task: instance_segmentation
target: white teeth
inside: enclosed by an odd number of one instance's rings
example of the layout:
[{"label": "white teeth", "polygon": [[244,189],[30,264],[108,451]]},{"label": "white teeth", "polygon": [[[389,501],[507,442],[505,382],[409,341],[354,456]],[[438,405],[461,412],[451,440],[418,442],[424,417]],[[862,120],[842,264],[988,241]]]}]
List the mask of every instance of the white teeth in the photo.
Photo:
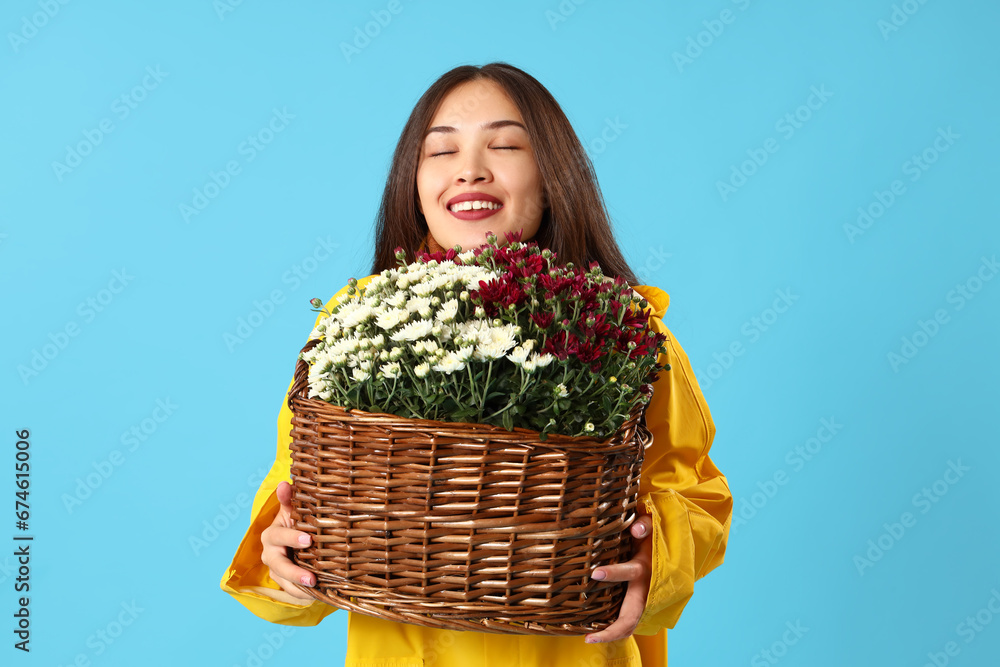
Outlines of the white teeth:
[{"label": "white teeth", "polygon": [[494,210],[501,207],[500,205],[492,202],[476,200],[471,200],[467,201],[461,202],[450,207],[450,210],[455,212],[460,211],[485,209]]}]

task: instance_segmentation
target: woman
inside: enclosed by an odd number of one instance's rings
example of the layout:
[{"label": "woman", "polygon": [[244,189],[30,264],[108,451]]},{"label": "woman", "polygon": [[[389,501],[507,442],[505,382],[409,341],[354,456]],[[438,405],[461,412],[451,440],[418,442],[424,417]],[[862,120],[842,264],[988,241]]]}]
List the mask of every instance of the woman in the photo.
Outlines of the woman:
[{"label": "woman", "polygon": [[[630,530],[640,546],[631,561],[594,570],[594,578],[627,582],[627,593],[617,620],[603,631],[584,637],[556,637],[447,631],[399,623],[349,612],[347,665],[431,665],[469,667],[484,665],[666,665],[666,628],[673,628],[693,591],[693,583],[723,562],[733,501],[726,480],[707,455],[716,430],[687,358],[661,320],[670,299],[656,287],[640,286],[618,248],[589,159],[558,104],[538,81],[519,69],[500,62],[479,67],[461,66],[445,74],[428,89],[413,110],[397,145],[377,221],[373,275],[395,266],[394,248],[436,251],[458,245],[466,250],[485,243],[487,232],[522,231],[522,236],[556,252],[560,261],[582,266],[597,260],[606,275],[623,277],[651,304],[653,328],[667,336],[665,360],[672,370],[660,373],[645,419],[655,439],[645,455],[640,486],[639,517]],[[315,625],[337,609],[305,595],[290,582],[315,585],[313,574],[291,563],[286,549],[309,546],[309,534],[294,529],[290,514],[290,413],[284,401],[279,416],[277,458],[251,506],[252,523],[220,585],[261,619],[288,625]],[[344,288],[327,305],[328,311],[345,292]]]}]

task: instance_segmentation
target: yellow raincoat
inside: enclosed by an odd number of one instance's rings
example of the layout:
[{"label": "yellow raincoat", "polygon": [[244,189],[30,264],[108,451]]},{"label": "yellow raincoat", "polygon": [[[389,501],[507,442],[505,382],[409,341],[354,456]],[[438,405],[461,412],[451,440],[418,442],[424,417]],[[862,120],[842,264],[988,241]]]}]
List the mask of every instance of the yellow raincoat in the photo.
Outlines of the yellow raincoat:
[{"label": "yellow raincoat", "polygon": [[[667,631],[675,626],[694,589],[694,583],[723,562],[730,526],[733,502],[727,481],[708,456],[716,428],[686,355],[661,320],[670,301],[666,292],[651,286],[635,286],[635,290],[651,304],[651,325],[667,336],[665,360],[673,369],[660,372],[645,418],[654,438],[642,466],[639,500],[653,519],[652,540],[652,574],[646,608],[633,635],[617,642],[586,644],[583,637],[557,637],[450,631],[394,622],[346,611],[348,618],[346,667],[601,667],[667,666]],[[316,600],[308,605],[284,592],[269,576],[269,570],[261,561],[261,532],[271,524],[280,508],[274,491],[281,480],[290,481],[290,410],[283,400],[278,419],[277,458],[257,492],[251,510],[251,523],[220,583],[222,588],[262,620],[292,626],[313,626],[339,609]],[[328,311],[346,291],[346,286],[327,303]],[[362,286],[373,276],[358,281]]]}]

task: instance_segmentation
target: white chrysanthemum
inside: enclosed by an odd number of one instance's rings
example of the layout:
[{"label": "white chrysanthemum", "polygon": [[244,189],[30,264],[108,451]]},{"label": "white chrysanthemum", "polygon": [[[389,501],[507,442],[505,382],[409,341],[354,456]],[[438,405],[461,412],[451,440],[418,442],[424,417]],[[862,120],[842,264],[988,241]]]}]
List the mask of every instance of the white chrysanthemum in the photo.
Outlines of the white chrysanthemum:
[{"label": "white chrysanthemum", "polygon": [[394,328],[400,324],[407,321],[409,317],[409,311],[399,308],[391,308],[379,314],[376,320],[376,325],[385,330],[389,330]]},{"label": "white chrysanthemum", "polygon": [[475,250],[469,250],[458,254],[456,258],[460,259],[463,263],[467,263],[471,261],[475,258]]},{"label": "white chrysanthemum", "polygon": [[519,366],[523,366],[530,353],[530,349],[525,349],[524,345],[517,345],[507,356],[508,359]]},{"label": "white chrysanthemum", "polygon": [[568,389],[563,383],[559,383],[556,388],[557,392],[557,396],[561,398],[568,396]]},{"label": "white chrysanthemum", "polygon": [[488,321],[481,319],[476,319],[459,323],[457,327],[457,335],[465,338],[474,340],[478,342],[486,339],[480,337],[486,335],[486,332],[491,326]]},{"label": "white chrysanthemum", "polygon": [[503,357],[508,351],[512,345],[508,345],[501,341],[494,342],[482,343],[477,346],[474,355],[477,360],[494,360]]},{"label": "white chrysanthemum", "polygon": [[331,356],[343,354],[352,354],[360,348],[361,343],[359,338],[352,336],[351,337],[341,338],[327,345],[327,349]]},{"label": "white chrysanthemum", "polygon": [[537,369],[537,365],[534,359],[528,358],[520,364],[524,371],[528,373],[532,373]]},{"label": "white chrysanthemum", "polygon": [[422,311],[426,311],[430,308],[431,299],[425,296],[415,296],[410,298],[406,303],[406,310],[411,313],[416,312],[422,315]]},{"label": "white chrysanthemum", "polygon": [[340,336],[342,332],[342,328],[339,322],[335,319],[331,317],[326,320],[325,334],[328,340],[332,340]]},{"label": "white chrysanthemum", "polygon": [[395,308],[402,308],[408,300],[408,294],[404,291],[400,291],[402,292],[398,292],[391,297],[385,301]]},{"label": "white chrysanthemum", "polygon": [[454,372],[463,370],[465,368],[465,364],[457,352],[451,352],[444,355],[440,362],[432,367],[434,371],[450,374]]},{"label": "white chrysanthemum", "polygon": [[340,309],[336,315],[337,320],[346,328],[352,328],[362,323],[374,315],[370,305],[362,301],[353,301],[347,303]]},{"label": "white chrysanthemum", "polygon": [[428,265],[419,262],[415,262],[407,266],[407,273],[405,274],[408,278],[411,284],[421,281],[428,273]]},{"label": "white chrysanthemum", "polygon": [[488,359],[496,359],[505,355],[516,343],[513,325],[506,325],[485,327],[479,330],[479,343],[476,350],[477,360],[481,356]]},{"label": "white chrysanthemum", "polygon": [[460,361],[465,362],[469,360],[473,355],[475,350],[475,346],[465,346],[461,347],[456,351],[454,353]]},{"label": "white chrysanthemum", "polygon": [[377,350],[383,348],[385,344],[385,338],[384,334],[380,333],[371,339],[370,338],[372,348]]},{"label": "white chrysanthemum", "polygon": [[390,336],[393,341],[414,341],[429,335],[433,327],[433,323],[429,320],[419,320],[408,323]]},{"label": "white chrysanthemum", "polygon": [[436,315],[436,319],[441,322],[449,322],[453,321],[457,314],[458,302],[456,299],[450,299],[443,304]]},{"label": "white chrysanthemum", "polygon": [[352,375],[353,379],[360,382],[366,380],[370,377],[370,373],[362,368],[354,368],[352,371]]},{"label": "white chrysanthemum", "polygon": [[456,272],[451,271],[433,277],[430,282],[434,290],[450,290],[454,289],[458,276]]},{"label": "white chrysanthemum", "polygon": [[414,373],[418,378],[422,378],[426,376],[430,371],[430,363],[424,362],[414,367]]},{"label": "white chrysanthemum", "polygon": [[313,364],[314,360],[321,351],[322,353],[322,348],[317,346],[303,353],[301,358],[309,364]]},{"label": "white chrysanthemum", "polygon": [[401,369],[399,362],[391,362],[381,366],[381,371],[387,379],[392,379],[396,378],[400,375]]},{"label": "white chrysanthemum", "polygon": [[587,422],[584,427],[584,431],[587,432],[592,432],[596,429],[595,428],[594,424],[590,422]]},{"label": "white chrysanthemum", "polygon": [[366,286],[366,292],[376,292],[389,285],[389,280],[387,276],[383,274],[380,274],[371,279]]},{"label": "white chrysanthemum", "polygon": [[547,366],[552,363],[555,358],[553,354],[547,353],[536,354],[538,353],[532,355],[531,360],[540,368]]},{"label": "white chrysanthemum", "polygon": [[410,289],[411,292],[419,297],[425,297],[432,293],[436,288],[432,279],[427,281],[423,281],[413,285]]}]

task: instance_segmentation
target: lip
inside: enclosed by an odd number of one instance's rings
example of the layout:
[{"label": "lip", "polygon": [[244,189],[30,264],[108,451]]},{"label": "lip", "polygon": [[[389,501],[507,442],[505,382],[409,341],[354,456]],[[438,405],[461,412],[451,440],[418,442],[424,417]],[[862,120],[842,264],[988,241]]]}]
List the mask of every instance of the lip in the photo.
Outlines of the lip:
[{"label": "lip", "polygon": [[[453,216],[462,220],[477,220],[489,217],[503,210],[503,203],[497,198],[489,194],[478,192],[469,192],[457,195],[449,200],[446,205],[446,210]],[[467,211],[452,211],[450,207],[454,204],[470,200],[475,201],[475,200],[486,201],[500,205],[500,208],[492,209],[471,209]]]}]

